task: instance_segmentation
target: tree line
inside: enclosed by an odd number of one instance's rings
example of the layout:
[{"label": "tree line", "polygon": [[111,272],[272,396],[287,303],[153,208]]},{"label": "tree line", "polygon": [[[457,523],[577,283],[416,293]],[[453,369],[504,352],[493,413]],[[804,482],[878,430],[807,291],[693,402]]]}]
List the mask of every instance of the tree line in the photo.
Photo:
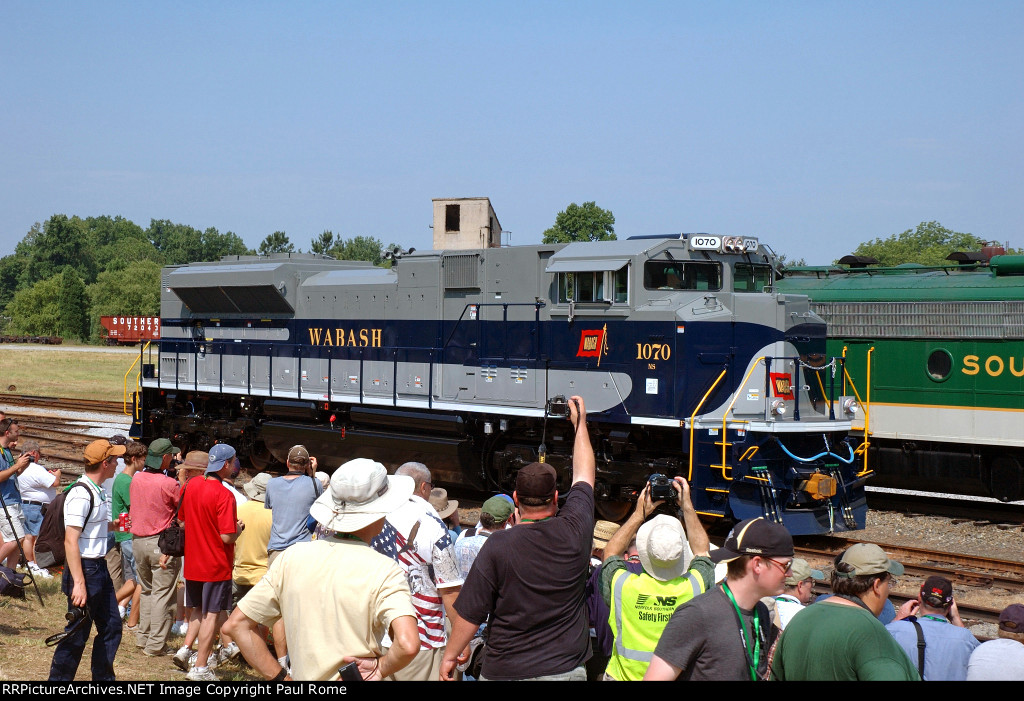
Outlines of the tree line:
[{"label": "tree line", "polygon": [[[267,236],[254,251],[238,235],[211,227],[202,230],[183,224],[153,219],[147,229],[121,216],[79,217],[56,213],[43,223],[35,223],[15,248],[14,253],[0,258],[0,304],[3,333],[11,335],[60,336],[68,340],[95,342],[99,340],[101,315],[159,316],[160,272],[163,266],[217,260],[226,255],[265,255],[281,252],[298,252],[285,232],[277,231]],[[311,240],[309,251],[342,259],[370,261],[377,265],[391,265],[384,257],[387,249],[378,238],[367,236],[344,238],[326,231]]]},{"label": "tree line", "polygon": [[[101,315],[159,316],[161,266],[218,260],[223,256],[301,252],[282,230],[266,236],[256,249],[249,249],[239,235],[229,231],[222,233],[212,226],[203,231],[181,223],[152,219],[147,229],[119,216],[79,217],[55,214],[42,224],[36,223],[16,246],[13,254],[0,258],[0,301],[4,333],[14,335],[61,336],[68,340],[99,341]],[[898,265],[903,263],[942,264],[952,251],[979,251],[987,241],[970,233],[955,232],[932,220],[891,236],[862,242],[853,253],[874,258],[882,265]],[[613,213],[590,202],[572,203],[557,215],[553,226],[543,233],[544,244],[616,239]],[[311,239],[308,252],[346,260],[365,260],[381,266],[391,266],[384,253],[397,247],[370,236],[344,238],[327,229]],[[787,261],[784,254],[781,258],[789,266],[805,264],[803,260]],[[1021,249],[1008,249],[1008,253],[1021,253]]]}]

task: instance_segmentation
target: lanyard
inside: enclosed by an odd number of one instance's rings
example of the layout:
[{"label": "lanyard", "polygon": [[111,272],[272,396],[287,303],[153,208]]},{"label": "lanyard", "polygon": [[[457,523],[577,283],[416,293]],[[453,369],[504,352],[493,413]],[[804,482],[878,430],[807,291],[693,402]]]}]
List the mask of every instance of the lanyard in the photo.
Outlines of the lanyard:
[{"label": "lanyard", "polygon": [[553,517],[549,516],[541,519],[531,519],[525,518],[521,519],[520,523],[535,523],[542,522],[548,520]]},{"label": "lanyard", "polygon": [[[739,623],[741,639],[752,681],[757,681],[757,671],[761,648],[760,621],[755,607],[752,618],[753,635],[748,639],[745,622],[740,608],[727,584],[723,583],[722,587],[733,607]],[[751,654],[751,646],[753,649]]]},{"label": "lanyard", "polygon": [[863,600],[858,597],[849,595],[841,594],[832,594],[835,596],[851,602],[856,604],[869,612],[873,616],[875,615],[867,604]]},{"label": "lanyard", "polygon": [[921,617],[922,618],[928,619],[939,622],[944,623],[950,622],[945,618],[941,616],[931,615],[926,615]]}]

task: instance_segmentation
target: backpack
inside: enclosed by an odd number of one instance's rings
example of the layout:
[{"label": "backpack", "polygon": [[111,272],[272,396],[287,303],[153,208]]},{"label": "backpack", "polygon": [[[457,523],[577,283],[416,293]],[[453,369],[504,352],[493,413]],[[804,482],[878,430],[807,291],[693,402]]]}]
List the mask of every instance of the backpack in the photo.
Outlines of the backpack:
[{"label": "backpack", "polygon": [[28,582],[28,575],[19,573],[0,564],[0,595],[23,599],[25,598],[24,589]]},{"label": "backpack", "polygon": [[37,565],[42,568],[52,567],[64,564],[65,560],[65,553],[64,542],[66,529],[64,519],[64,504],[73,487],[80,485],[85,488],[89,495],[89,512],[91,516],[93,505],[93,497],[92,490],[83,483],[77,481],[58,495],[51,503],[44,507],[42,522],[35,546],[35,555]]}]

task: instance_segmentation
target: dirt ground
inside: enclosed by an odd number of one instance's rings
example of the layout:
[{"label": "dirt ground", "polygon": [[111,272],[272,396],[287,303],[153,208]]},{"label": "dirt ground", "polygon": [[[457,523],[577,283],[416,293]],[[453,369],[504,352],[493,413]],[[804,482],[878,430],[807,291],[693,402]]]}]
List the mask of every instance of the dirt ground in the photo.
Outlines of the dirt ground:
[{"label": "dirt ground", "polygon": [[[53,580],[40,582],[43,604],[42,608],[32,586],[25,590],[25,599],[0,597],[0,681],[40,681],[47,680],[53,649],[44,644],[45,638],[63,629],[67,598],[59,592],[59,575]],[[119,681],[185,681],[185,674],[172,665],[170,657],[147,657],[135,646],[134,635],[125,632],[115,663],[115,672]],[[263,679],[241,661],[232,661],[217,672],[221,679],[227,681],[250,681]],[[78,670],[76,681],[87,681],[91,679],[89,663],[92,646],[90,638]],[[171,636],[171,645],[181,646],[182,636]]]}]

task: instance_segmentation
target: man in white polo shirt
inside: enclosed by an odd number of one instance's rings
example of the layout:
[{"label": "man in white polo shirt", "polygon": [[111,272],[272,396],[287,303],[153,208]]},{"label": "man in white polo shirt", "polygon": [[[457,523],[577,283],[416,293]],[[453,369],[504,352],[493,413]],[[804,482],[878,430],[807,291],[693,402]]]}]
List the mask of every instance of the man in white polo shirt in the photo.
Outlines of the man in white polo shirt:
[{"label": "man in white polo shirt", "polygon": [[91,660],[92,681],[115,681],[113,662],[122,637],[122,627],[112,582],[105,559],[110,518],[110,503],[100,484],[114,475],[117,467],[117,457],[125,453],[125,446],[113,445],[106,438],[89,443],[84,452],[85,473],[70,489],[64,503],[66,565],[62,580],[62,591],[68,596],[68,610],[87,616],[81,623],[69,622],[66,633],[55,649],[48,681],[73,681],[94,622],[97,630]]}]

